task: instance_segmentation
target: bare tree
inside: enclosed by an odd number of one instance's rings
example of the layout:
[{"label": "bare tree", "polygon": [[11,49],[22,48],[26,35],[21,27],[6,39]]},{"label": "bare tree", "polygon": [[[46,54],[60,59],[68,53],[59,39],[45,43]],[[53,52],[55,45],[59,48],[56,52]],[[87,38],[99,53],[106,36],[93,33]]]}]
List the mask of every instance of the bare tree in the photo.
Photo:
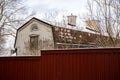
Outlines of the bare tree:
[{"label": "bare tree", "polygon": [[42,16],[44,16],[43,19],[49,23],[54,25],[58,25],[57,19],[58,13],[57,11],[51,11],[53,12],[49,11],[51,12],[47,12]]},{"label": "bare tree", "polygon": [[120,0],[88,0],[88,14],[87,18],[88,16],[87,20],[99,20],[100,22],[100,26],[94,26],[95,31],[97,28],[97,32],[99,35],[99,39],[98,41],[98,37],[95,42],[97,42],[95,43],[102,47],[120,47]]},{"label": "bare tree", "polygon": [[21,0],[0,0],[0,51],[4,49],[3,48],[6,46],[3,46],[6,41],[6,38],[8,38],[8,36],[12,36],[15,37],[16,35],[16,31],[19,26],[30,16],[34,14],[31,13],[27,15],[24,15],[28,12],[27,11],[23,5],[21,2],[20,4]]}]

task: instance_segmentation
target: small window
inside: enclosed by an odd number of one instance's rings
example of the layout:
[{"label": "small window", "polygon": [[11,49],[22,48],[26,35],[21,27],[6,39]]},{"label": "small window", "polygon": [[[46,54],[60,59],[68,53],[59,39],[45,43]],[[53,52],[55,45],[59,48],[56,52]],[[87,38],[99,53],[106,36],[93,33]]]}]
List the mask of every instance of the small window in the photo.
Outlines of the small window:
[{"label": "small window", "polygon": [[38,30],[38,26],[35,24],[34,23],[31,27],[32,32],[34,30]]}]

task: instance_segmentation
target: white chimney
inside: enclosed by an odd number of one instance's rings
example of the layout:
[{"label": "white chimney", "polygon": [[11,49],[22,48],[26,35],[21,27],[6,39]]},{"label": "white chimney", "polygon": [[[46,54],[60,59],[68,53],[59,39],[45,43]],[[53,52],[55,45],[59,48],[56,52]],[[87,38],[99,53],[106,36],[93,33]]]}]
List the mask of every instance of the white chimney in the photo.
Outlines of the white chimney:
[{"label": "white chimney", "polygon": [[76,26],[76,20],[77,16],[71,14],[70,16],[67,16],[68,20],[68,25],[75,26]]}]

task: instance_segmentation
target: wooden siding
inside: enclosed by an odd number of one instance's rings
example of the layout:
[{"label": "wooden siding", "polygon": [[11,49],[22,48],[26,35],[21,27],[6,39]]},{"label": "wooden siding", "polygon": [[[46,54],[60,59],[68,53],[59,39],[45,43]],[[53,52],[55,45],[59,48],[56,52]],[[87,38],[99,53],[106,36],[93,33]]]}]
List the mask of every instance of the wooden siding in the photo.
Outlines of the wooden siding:
[{"label": "wooden siding", "polygon": [[0,60],[0,80],[120,80],[120,49],[77,49],[75,50],[53,50],[43,51],[41,52],[41,56],[27,57],[1,57]]}]

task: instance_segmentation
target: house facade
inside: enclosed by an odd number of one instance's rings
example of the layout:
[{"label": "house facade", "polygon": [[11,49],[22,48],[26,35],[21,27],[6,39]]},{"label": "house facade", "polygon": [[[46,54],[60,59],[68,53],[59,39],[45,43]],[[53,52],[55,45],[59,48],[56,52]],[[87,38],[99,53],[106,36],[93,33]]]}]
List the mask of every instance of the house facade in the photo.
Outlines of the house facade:
[{"label": "house facade", "polygon": [[41,50],[48,49],[53,49],[54,47],[54,42],[53,38],[52,25],[51,25],[40,20],[36,18],[33,18],[30,20],[17,30],[17,35],[15,43],[15,47],[17,50],[16,54],[20,56],[25,55],[40,55],[40,50],[43,49]]},{"label": "house facade", "polygon": [[[31,56],[40,55],[41,50],[59,49],[78,48],[94,48],[99,46],[101,45],[97,44],[95,43],[98,42],[101,37],[101,35],[98,35],[94,33],[86,32],[83,31],[70,29],[58,26],[53,25],[43,21],[36,18],[32,18],[17,30],[16,38],[14,48],[15,46],[17,56]],[[72,26],[76,26],[76,16],[68,16],[68,24]],[[103,37],[106,39],[107,41],[107,37]]]}]

